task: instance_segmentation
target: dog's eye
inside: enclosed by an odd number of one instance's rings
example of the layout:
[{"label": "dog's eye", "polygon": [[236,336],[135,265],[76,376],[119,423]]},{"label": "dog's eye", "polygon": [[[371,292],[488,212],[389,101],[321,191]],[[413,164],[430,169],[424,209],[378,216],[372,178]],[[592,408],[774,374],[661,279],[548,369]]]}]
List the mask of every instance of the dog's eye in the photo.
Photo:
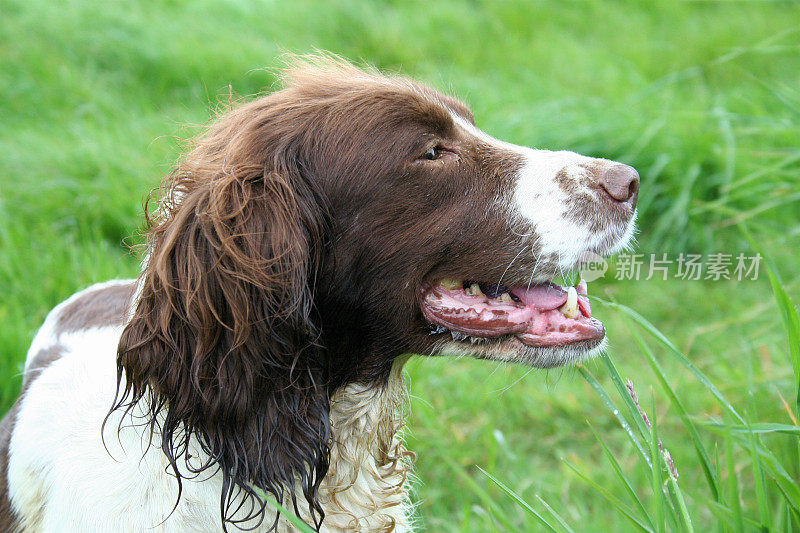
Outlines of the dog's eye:
[{"label": "dog's eye", "polygon": [[443,148],[436,146],[438,147],[432,147],[423,155],[422,159],[431,160],[436,160],[440,158],[443,152]]}]

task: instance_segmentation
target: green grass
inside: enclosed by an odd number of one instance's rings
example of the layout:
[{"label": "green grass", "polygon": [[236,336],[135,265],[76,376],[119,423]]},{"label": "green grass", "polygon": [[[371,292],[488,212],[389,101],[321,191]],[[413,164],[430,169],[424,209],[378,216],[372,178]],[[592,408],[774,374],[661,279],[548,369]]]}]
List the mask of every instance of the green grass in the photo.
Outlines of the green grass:
[{"label": "green grass", "polygon": [[[610,356],[579,368],[541,371],[480,361],[413,358],[407,367],[412,395],[408,442],[418,454],[416,495],[423,525],[430,531],[483,531],[548,530],[637,530],[636,519],[652,530],[694,530],[736,531],[766,525],[778,532],[800,527],[792,502],[800,476],[797,433],[798,331],[792,304],[800,295],[800,145],[800,5],[793,2],[570,1],[428,2],[190,2],[106,3],[0,0],[0,412],[4,412],[19,392],[21,363],[29,342],[47,311],[74,291],[95,281],[136,275],[138,264],[121,243],[139,228],[142,200],[169,169],[191,124],[204,123],[229,89],[247,95],[271,89],[281,53],[323,49],[411,75],[468,101],[485,131],[528,146],[572,150],[631,163],[642,173],[640,250],[650,252],[751,252],[751,244],[740,230],[742,222],[780,275],[747,282],[619,281],[604,279],[594,283],[592,292],[610,304],[597,306],[611,340]],[[630,378],[655,428],[646,431],[624,392]],[[656,434],[671,454],[681,477],[673,483],[653,447]]]}]

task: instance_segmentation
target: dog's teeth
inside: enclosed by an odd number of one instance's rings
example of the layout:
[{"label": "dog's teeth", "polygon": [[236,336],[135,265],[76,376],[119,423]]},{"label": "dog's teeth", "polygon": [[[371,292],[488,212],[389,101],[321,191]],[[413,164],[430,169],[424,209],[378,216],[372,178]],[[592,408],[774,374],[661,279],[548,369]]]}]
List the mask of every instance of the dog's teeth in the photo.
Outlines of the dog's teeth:
[{"label": "dog's teeth", "polygon": [[499,300],[504,303],[513,303],[513,299],[511,297],[509,293],[505,292],[500,295]]},{"label": "dog's teeth", "polygon": [[575,287],[569,287],[568,290],[567,300],[565,304],[558,309],[568,318],[575,318],[580,315],[580,312],[578,306],[577,292]]},{"label": "dog's teeth", "polygon": [[466,294],[470,295],[471,296],[485,296],[484,294],[477,283],[472,283],[466,290]]},{"label": "dog's teeth", "polygon": [[446,327],[437,325],[430,324],[430,334],[434,335],[446,332],[448,330]]},{"label": "dog's teeth", "polygon": [[453,340],[458,341],[462,340],[467,337],[465,334],[459,332],[453,331],[451,331],[451,333]]},{"label": "dog's teeth", "polygon": [[444,278],[439,281],[439,285],[440,285],[446,289],[451,290],[455,290],[460,289],[464,286],[462,282],[453,278]]},{"label": "dog's teeth", "polygon": [[581,278],[577,286],[577,292],[581,294],[587,295],[588,293],[588,285],[586,281],[582,278]]}]

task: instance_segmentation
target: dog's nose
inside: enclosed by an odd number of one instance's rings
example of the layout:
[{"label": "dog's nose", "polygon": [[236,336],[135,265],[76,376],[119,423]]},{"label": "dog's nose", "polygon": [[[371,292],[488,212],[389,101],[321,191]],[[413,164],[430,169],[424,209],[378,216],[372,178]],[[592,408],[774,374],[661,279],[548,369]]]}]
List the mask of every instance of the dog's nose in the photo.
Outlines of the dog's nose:
[{"label": "dog's nose", "polygon": [[638,173],[633,167],[622,164],[615,164],[603,170],[599,178],[599,183],[608,195],[614,200],[621,203],[630,203],[634,208],[637,198],[640,178]]}]

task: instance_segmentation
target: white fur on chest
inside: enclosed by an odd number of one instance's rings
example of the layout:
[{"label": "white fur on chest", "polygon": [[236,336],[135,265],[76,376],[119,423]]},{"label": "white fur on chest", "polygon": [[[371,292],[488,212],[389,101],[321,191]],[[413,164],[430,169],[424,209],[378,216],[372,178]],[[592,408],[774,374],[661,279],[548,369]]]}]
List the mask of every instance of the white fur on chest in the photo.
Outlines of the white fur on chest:
[{"label": "white fur on chest", "polygon": [[[104,430],[105,444],[101,438],[101,425],[113,401],[116,387],[115,355],[121,328],[100,328],[61,336],[59,343],[65,348],[64,356],[45,368],[29,387],[22,402],[10,446],[9,487],[12,504],[26,532],[71,532],[150,531],[159,533],[220,531],[220,499],[222,476],[205,474],[183,481],[183,493],[176,508],[177,483],[161,450],[150,439],[148,430],[126,418],[119,433],[120,416],[109,417]],[[352,384],[336,394],[330,411],[334,440],[331,445],[331,468],[320,489],[320,500],[326,514],[322,531],[409,531],[410,506],[404,484],[410,468],[408,455],[396,434],[402,424],[398,414],[404,391],[399,368],[386,389],[370,390]],[[279,531],[292,531],[290,526],[282,521]],[[267,530],[269,515],[259,531]]]},{"label": "white fur on chest", "polygon": [[386,389],[370,389],[358,384],[349,385],[335,395],[330,413],[334,440],[331,447],[330,469],[320,488],[322,504],[326,512],[325,531],[394,531],[403,532],[411,530],[410,513],[412,508],[405,485],[410,475],[413,456],[403,445],[399,433],[402,427],[402,420],[399,413],[405,400],[405,392],[400,369],[402,365],[397,363]]}]

